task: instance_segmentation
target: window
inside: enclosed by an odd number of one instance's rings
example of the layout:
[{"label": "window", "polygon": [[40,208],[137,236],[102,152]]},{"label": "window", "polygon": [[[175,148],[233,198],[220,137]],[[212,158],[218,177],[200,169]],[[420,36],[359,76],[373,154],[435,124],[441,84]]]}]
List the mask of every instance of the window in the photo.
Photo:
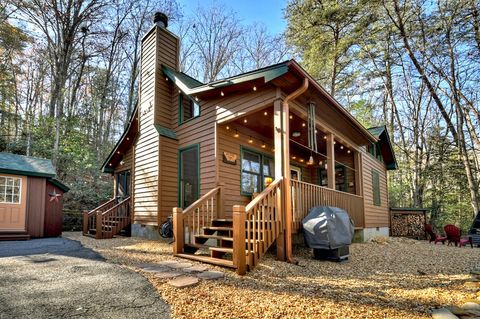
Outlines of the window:
[{"label": "window", "polygon": [[241,163],[241,194],[245,195],[249,195],[260,192],[264,187],[264,181],[265,177],[269,177],[273,178],[274,174],[274,163],[273,159],[260,153],[248,150],[242,148],[241,152],[242,156]]},{"label": "window", "polygon": [[375,170],[372,170],[372,185],[373,197],[373,201],[374,205],[379,206],[381,205],[380,188],[380,179],[379,172]]},{"label": "window", "polygon": [[[335,166],[335,189],[339,191],[346,192],[348,192],[348,178],[346,168],[344,165],[339,164]],[[328,186],[328,173],[326,169],[319,168],[317,184],[321,186],[326,187]]]},{"label": "window", "polygon": [[195,100],[184,94],[180,93],[179,96],[179,124],[183,123],[200,115],[200,106]]},{"label": "window", "polygon": [[0,203],[9,203],[16,204],[20,203],[21,182],[21,178],[14,178],[10,177],[0,176]]}]

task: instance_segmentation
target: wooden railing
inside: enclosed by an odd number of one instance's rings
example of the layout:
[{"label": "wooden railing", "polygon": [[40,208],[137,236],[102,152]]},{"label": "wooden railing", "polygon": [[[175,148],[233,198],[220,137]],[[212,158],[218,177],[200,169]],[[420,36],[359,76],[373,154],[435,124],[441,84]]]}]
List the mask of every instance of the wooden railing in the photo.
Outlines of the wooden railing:
[{"label": "wooden railing", "polygon": [[88,234],[89,230],[92,229],[96,229],[97,221],[96,222],[97,213],[102,212],[104,212],[112,208],[117,202],[117,200],[118,199],[114,198],[96,208],[91,211],[83,213],[83,233],[84,235]]},{"label": "wooden railing", "polygon": [[103,212],[96,212],[96,238],[99,239],[111,238],[119,232],[124,228],[131,223],[131,214],[130,197],[127,197],[119,203],[115,205],[109,209]]},{"label": "wooden railing", "polygon": [[223,216],[223,211],[222,186],[218,186],[208,192],[184,210],[178,207],[173,209],[173,225],[175,237],[175,243],[173,249],[175,255],[183,252],[185,244],[194,244],[194,236],[203,234],[203,227],[207,227],[211,226],[213,220]]},{"label": "wooden railing", "polygon": [[355,227],[364,227],[364,208],[363,197],[323,187],[316,185],[294,180],[291,180],[292,194],[293,230],[299,230],[301,225],[302,220],[309,212],[312,207],[321,205],[338,207],[344,209],[350,216],[354,223]]},{"label": "wooden railing", "polygon": [[282,223],[282,200],[281,202],[283,179],[277,179],[272,183],[246,206],[235,205],[233,208],[233,262],[237,269],[237,274],[245,274],[247,266],[250,269],[257,265],[260,258],[268,249],[273,243],[281,231]]}]

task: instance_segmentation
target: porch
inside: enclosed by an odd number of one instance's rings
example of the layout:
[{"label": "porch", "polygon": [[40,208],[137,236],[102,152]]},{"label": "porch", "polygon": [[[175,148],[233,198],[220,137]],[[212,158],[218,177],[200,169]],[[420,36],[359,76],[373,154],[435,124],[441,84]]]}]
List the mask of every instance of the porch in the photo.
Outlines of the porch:
[{"label": "porch", "polygon": [[[364,201],[362,195],[361,157],[359,147],[353,142],[335,135],[330,128],[317,121],[313,107],[307,107],[310,111],[303,114],[301,109],[286,113],[279,101],[268,107],[240,115],[236,114],[226,120],[216,124],[215,135],[216,170],[217,186],[194,202],[184,208],[174,208],[174,232],[175,236],[174,253],[177,256],[235,268],[240,275],[255,267],[271,245],[276,242],[277,259],[294,262],[291,256],[292,234],[301,231],[301,222],[313,206],[324,205],[340,207],[348,212],[357,228],[364,228]],[[189,191],[181,185],[180,197]]]}]

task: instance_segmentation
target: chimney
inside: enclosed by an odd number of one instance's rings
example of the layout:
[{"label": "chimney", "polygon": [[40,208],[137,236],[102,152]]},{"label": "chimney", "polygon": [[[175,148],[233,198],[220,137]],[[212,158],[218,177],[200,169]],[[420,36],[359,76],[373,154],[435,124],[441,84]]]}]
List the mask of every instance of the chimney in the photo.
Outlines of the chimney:
[{"label": "chimney", "polygon": [[167,28],[168,26],[168,19],[167,15],[161,12],[156,12],[154,15],[154,21],[153,19],[154,24],[161,28]]}]

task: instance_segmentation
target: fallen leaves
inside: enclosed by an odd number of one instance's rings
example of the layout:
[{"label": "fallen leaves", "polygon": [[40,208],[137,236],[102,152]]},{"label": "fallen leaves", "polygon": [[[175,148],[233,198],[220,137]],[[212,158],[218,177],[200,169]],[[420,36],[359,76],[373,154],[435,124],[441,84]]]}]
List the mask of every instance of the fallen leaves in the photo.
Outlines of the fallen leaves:
[{"label": "fallen leaves", "polygon": [[[351,249],[351,260],[343,264],[313,260],[308,249],[295,247],[294,254],[300,265],[276,261],[273,254],[268,254],[253,271],[242,277],[230,270],[209,265],[208,269],[226,272],[225,278],[214,281],[203,281],[191,288],[177,289],[166,284],[167,280],[157,278],[152,274],[145,274],[163,297],[172,306],[172,318],[430,318],[431,309],[451,305],[461,305],[468,299],[478,299],[478,286],[465,284],[471,271],[480,267],[480,249],[462,248],[432,244],[401,238],[392,238],[376,243],[352,244]],[[172,247],[167,242],[142,240],[133,238],[117,238],[109,240],[96,240],[73,233],[67,235],[100,252],[107,260],[125,265],[134,269],[136,264],[156,262],[172,259]]]}]

